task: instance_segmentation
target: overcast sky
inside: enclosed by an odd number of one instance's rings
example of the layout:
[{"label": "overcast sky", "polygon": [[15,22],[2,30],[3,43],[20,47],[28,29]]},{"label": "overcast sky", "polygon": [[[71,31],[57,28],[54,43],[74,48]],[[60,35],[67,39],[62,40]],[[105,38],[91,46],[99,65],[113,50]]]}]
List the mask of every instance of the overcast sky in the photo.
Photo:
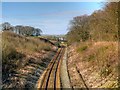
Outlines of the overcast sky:
[{"label": "overcast sky", "polygon": [[82,15],[86,14],[90,15],[92,13],[96,10],[100,9],[102,5],[101,3],[97,2],[35,2],[37,3],[29,2],[3,2],[2,5],[2,16],[3,22],[8,22],[12,24],[13,25],[29,25],[38,28],[42,29],[44,35],[45,34],[65,34],[67,33],[67,29],[69,22],[69,21],[73,19],[73,17]]}]

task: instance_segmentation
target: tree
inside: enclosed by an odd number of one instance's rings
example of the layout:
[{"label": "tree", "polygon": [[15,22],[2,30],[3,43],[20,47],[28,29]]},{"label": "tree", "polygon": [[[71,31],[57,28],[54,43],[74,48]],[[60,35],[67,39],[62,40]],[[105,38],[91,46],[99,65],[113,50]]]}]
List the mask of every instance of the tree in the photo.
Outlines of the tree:
[{"label": "tree", "polygon": [[117,40],[118,36],[117,33],[118,35],[118,30],[117,17],[118,19],[117,10],[118,10],[117,7],[117,3],[112,3],[114,2],[105,4],[104,8],[102,9],[104,10],[99,10],[94,12],[90,17],[90,32],[93,40],[98,41],[104,41],[102,40],[106,41],[110,41]]},{"label": "tree", "polygon": [[38,36],[41,35],[42,31],[41,29],[37,28],[33,31],[35,31],[34,34],[34,35]]},{"label": "tree", "polygon": [[74,19],[70,21],[70,26],[68,34],[67,33],[68,42],[76,42],[85,41],[89,39],[89,30],[88,32],[89,25],[88,27],[89,23],[89,17],[86,15],[82,15],[84,16],[79,16],[72,18]]},{"label": "tree", "polygon": [[67,34],[67,39],[69,43],[84,41],[88,40],[97,41],[114,41],[118,40],[119,33],[118,30],[118,9],[119,11],[118,7],[118,3],[116,2],[113,2],[104,4],[105,6],[103,8],[103,9],[95,11],[89,16],[86,15],[74,17],[73,20],[70,21],[70,25],[69,32]]},{"label": "tree", "polygon": [[30,36],[37,35],[35,36],[41,35],[42,31],[41,29],[37,28],[37,29],[33,27],[30,26],[26,26],[19,25],[15,26],[13,31],[18,34],[23,35]]},{"label": "tree", "polygon": [[0,25],[2,25],[2,30],[4,31],[8,30],[6,31],[11,31],[17,34],[23,35],[30,36],[36,35],[37,36],[41,35],[42,31],[41,29],[32,27],[30,26],[21,26],[23,25],[12,26],[10,23],[6,22]]},{"label": "tree", "polygon": [[7,30],[11,30],[12,28],[11,24],[7,22],[6,22],[2,24],[2,29],[3,31]]},{"label": "tree", "polygon": [[24,31],[24,27],[20,25],[18,25],[14,27],[14,32],[18,34],[23,35],[24,34],[23,29]]}]

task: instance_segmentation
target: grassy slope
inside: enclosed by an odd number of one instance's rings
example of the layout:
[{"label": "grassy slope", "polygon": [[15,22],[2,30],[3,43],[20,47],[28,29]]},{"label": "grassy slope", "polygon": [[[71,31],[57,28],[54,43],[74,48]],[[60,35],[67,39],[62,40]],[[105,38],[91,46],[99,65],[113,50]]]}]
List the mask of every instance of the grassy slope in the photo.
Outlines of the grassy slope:
[{"label": "grassy slope", "polygon": [[89,88],[90,87],[94,87],[92,88],[99,87],[107,88],[116,87],[117,85],[117,79],[118,70],[117,72],[118,66],[117,68],[118,60],[118,43],[116,42],[92,42],[94,43],[88,42],[84,42],[86,43],[80,43],[79,45],[72,47],[74,46],[70,46],[70,49],[74,51],[70,51],[69,53],[71,53],[70,56],[72,59],[69,58],[69,59],[68,63],[70,68],[74,68],[76,66],[78,67],[86,82]]},{"label": "grassy slope", "polygon": [[9,73],[12,73],[17,70],[24,67],[29,61],[30,58],[33,58],[34,62],[35,60],[39,60],[44,57],[44,53],[45,54],[48,52],[53,50],[53,47],[48,43],[43,42],[39,40],[39,39],[35,37],[36,38],[32,37],[27,37],[27,38],[23,36],[20,36],[10,32],[3,32],[2,35],[2,58],[3,80],[7,78]]}]

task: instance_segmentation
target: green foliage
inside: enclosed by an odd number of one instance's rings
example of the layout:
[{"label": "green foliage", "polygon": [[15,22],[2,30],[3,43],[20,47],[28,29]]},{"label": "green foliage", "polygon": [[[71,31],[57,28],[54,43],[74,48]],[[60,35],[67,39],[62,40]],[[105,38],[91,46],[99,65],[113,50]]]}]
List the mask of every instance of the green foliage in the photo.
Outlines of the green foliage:
[{"label": "green foliage", "polygon": [[88,47],[89,46],[81,46],[83,47],[79,47],[77,50],[77,52],[81,52],[85,51]]}]

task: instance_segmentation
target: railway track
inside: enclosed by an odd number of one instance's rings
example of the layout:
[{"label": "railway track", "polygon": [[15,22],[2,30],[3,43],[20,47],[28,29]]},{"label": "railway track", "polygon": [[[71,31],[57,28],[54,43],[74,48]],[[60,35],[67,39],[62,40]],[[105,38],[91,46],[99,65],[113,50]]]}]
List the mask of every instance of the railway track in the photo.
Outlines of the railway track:
[{"label": "railway track", "polygon": [[51,61],[49,65],[48,66],[48,67],[45,72],[41,80],[41,82],[39,86],[41,86],[39,88],[40,90],[45,89],[46,90],[52,88],[53,89],[54,87],[54,90],[59,89],[57,88],[61,88],[61,86],[60,82],[61,84],[60,79],[60,66],[61,62],[65,49],[63,48],[59,48],[56,55],[54,57]]}]

